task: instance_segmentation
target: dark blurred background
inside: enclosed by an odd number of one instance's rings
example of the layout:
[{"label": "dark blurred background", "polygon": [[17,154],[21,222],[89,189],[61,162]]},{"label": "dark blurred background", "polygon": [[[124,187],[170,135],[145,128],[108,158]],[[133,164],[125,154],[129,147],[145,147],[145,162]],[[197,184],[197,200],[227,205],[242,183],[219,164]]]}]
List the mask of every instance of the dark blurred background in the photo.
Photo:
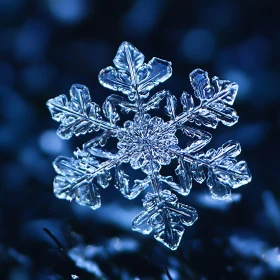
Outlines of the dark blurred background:
[{"label": "dark blurred background", "polygon": [[[280,92],[279,88],[280,74],[280,26],[277,2],[248,0],[212,1],[123,0],[119,1],[91,0],[0,0],[0,141],[1,163],[0,208],[0,279],[16,280],[105,279],[197,279],[201,280],[240,279],[280,279],[280,215],[279,158]],[[52,120],[45,104],[48,99],[69,91],[71,84],[78,83],[88,85],[94,102],[101,104],[111,92],[100,85],[97,78],[99,70],[110,65],[120,44],[124,40],[129,41],[145,54],[147,62],[154,56],[173,62],[173,77],[152,92],[165,88],[179,97],[183,90],[191,92],[188,74],[197,67],[208,70],[210,77],[214,75],[237,82],[240,87],[234,107],[240,116],[239,124],[229,128],[221,125],[213,132],[213,141],[206,148],[219,146],[230,139],[239,141],[243,149],[240,159],[246,159],[253,177],[252,183],[234,191],[233,198],[224,202],[211,199],[206,185],[196,185],[190,195],[179,200],[198,209],[199,219],[191,228],[187,228],[178,251],[172,252],[150,237],[131,231],[131,219],[142,210],[141,197],[129,202],[113,187],[102,191],[102,207],[96,211],[55,198],[51,184],[55,175],[51,162],[59,155],[71,156],[73,150],[88,140],[90,136],[75,137],[68,141],[62,141],[56,134],[57,123]]]}]

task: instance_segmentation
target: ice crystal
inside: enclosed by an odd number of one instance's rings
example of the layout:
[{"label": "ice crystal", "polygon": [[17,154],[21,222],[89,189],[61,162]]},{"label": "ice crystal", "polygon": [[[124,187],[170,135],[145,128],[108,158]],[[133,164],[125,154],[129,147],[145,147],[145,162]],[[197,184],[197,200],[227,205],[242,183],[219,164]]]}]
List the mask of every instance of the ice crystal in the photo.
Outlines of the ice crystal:
[{"label": "ice crystal", "polygon": [[[206,182],[214,199],[225,199],[229,197],[232,188],[237,188],[249,182],[251,178],[246,162],[235,160],[241,151],[240,144],[234,141],[229,141],[217,149],[211,149],[205,152],[199,152],[211,139],[211,134],[201,129],[200,125],[215,129],[219,122],[227,126],[233,126],[239,119],[235,111],[232,107],[239,86],[235,83],[215,77],[210,80],[207,72],[197,69],[190,73],[190,81],[199,104],[195,105],[192,95],[183,91],[180,100],[184,112],[176,115],[177,99],[167,89],[156,93],[147,100],[152,89],[169,78],[172,73],[171,63],[155,57],[146,64],[142,53],[128,42],[123,42],[119,48],[114,61],[115,67],[107,67],[100,72],[99,81],[103,86],[112,90],[122,92],[124,96],[113,94],[106,99],[101,107],[92,101],[87,87],[77,84],[73,85],[70,90],[70,101],[64,94],[49,100],[47,105],[54,120],[61,123],[57,132],[62,139],[66,139],[99,130],[99,135],[83,145],[83,148],[76,151],[73,158],[59,156],[53,164],[58,175],[54,181],[54,193],[59,198],[66,199],[96,209],[102,205],[99,187],[107,188],[112,177],[111,170],[115,169],[114,178],[115,186],[127,199],[133,199],[148,187],[150,192],[146,193],[143,204],[145,210],[138,214],[132,222],[132,229],[145,234],[154,233],[154,237],[172,250],[177,248],[184,232],[184,226],[190,226],[196,221],[198,216],[195,209],[178,202],[178,198],[173,192],[188,196],[194,180],[199,183]],[[132,185],[129,179],[129,175],[124,172],[123,165],[128,163],[134,169],[140,169],[147,175],[143,180],[136,179]],[[179,162],[175,171],[179,184],[171,176],[160,175],[161,165],[169,165],[172,159]],[[149,111],[159,108],[160,103],[165,100],[165,112],[170,120],[165,122],[162,118],[150,116]],[[117,153],[112,153],[103,149],[110,137],[118,138]],[[179,148],[176,134],[179,130],[190,139],[184,148]],[[120,119],[119,112],[134,115],[133,121],[126,121],[122,126],[117,124]],[[185,123],[191,123],[197,126],[189,126]]]}]

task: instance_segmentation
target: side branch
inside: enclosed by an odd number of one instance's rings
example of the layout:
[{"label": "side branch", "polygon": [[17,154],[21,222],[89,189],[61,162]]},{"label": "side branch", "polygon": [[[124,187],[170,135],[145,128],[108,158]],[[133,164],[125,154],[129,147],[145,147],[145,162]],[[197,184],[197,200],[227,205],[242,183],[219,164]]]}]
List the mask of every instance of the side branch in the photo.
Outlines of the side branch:
[{"label": "side branch", "polygon": [[[205,114],[205,117],[210,117],[213,124],[206,124],[203,120],[199,120],[200,125],[202,123],[209,127],[216,128],[218,121],[222,121],[226,125],[230,126],[236,123],[238,119],[236,115],[228,111],[229,108],[224,105],[229,103],[227,100],[228,95],[232,94],[232,92],[237,92],[238,86],[236,83],[232,82],[226,88],[216,93],[216,94],[213,98],[201,100],[200,105],[194,108],[184,112],[180,114],[173,120],[169,121],[169,126],[173,127],[174,126],[179,127],[188,121],[194,121],[199,113],[199,111],[203,110],[203,114]],[[226,115],[230,113],[233,114],[234,120],[226,119],[233,116]],[[215,105],[220,102],[221,103],[216,109]],[[214,114],[214,116],[209,116],[209,110],[211,114]],[[212,120],[213,117],[216,119]],[[224,111],[224,109],[228,109]]]}]

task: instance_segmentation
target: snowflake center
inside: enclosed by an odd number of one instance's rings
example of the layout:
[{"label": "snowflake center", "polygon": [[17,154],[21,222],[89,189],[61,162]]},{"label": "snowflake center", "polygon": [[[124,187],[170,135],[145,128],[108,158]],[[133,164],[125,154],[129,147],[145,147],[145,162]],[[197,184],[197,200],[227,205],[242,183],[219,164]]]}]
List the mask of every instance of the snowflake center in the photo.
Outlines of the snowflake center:
[{"label": "snowflake center", "polygon": [[154,140],[149,137],[140,137],[140,145],[142,145],[145,149],[149,149],[148,150],[153,148],[155,145],[156,144]]}]

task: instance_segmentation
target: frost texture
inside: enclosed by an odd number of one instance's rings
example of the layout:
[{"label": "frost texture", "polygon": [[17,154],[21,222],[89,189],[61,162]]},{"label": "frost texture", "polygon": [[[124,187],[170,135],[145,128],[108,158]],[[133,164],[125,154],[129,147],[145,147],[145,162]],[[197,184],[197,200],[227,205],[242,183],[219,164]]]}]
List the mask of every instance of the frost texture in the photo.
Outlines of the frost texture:
[{"label": "frost texture", "polygon": [[[178,247],[186,226],[190,226],[198,219],[196,209],[178,202],[175,192],[182,195],[188,195],[192,187],[193,180],[199,183],[206,182],[214,199],[227,199],[232,190],[250,182],[251,178],[246,162],[235,160],[241,151],[240,144],[234,141],[229,141],[217,149],[211,149],[205,152],[199,151],[211,141],[211,134],[201,129],[200,127],[216,128],[219,122],[227,126],[233,126],[238,120],[238,116],[232,107],[239,87],[236,83],[214,77],[211,82],[206,71],[197,68],[190,75],[190,81],[194,91],[194,96],[200,104],[196,106],[192,95],[183,92],[180,99],[183,110],[180,114],[176,114],[177,98],[166,90],[155,93],[148,99],[150,90],[170,77],[172,73],[171,63],[155,57],[146,64],[144,60],[144,55],[128,42],[123,42],[120,47],[114,60],[115,67],[107,67],[100,72],[99,81],[104,87],[121,92],[124,96],[113,94],[106,99],[101,107],[92,101],[87,87],[76,84],[70,88],[70,101],[64,94],[49,100],[47,105],[54,120],[61,123],[57,132],[62,139],[69,139],[73,136],[99,131],[99,135],[83,145],[82,150],[78,149],[73,158],[59,157],[53,163],[55,169],[58,174],[54,181],[54,193],[59,198],[66,199],[96,209],[101,206],[100,187],[107,188],[113,176],[116,188],[128,199],[133,199],[146,189],[150,190],[142,201],[144,209],[133,221],[132,229],[145,234],[153,233],[155,238],[174,251]],[[132,183],[122,167],[127,163],[134,169],[141,169],[147,176],[142,180],[137,179]],[[176,160],[178,164],[175,171],[177,177],[176,181],[170,176],[165,177],[160,174],[161,166],[170,164],[171,160]],[[166,121],[158,117],[151,117],[148,111],[159,108],[161,102],[165,102],[165,112],[170,121]],[[117,153],[111,153],[103,148],[110,137],[118,138]],[[189,141],[184,148],[179,148],[176,134],[179,130],[188,137]],[[126,121],[123,126],[116,125],[120,119],[119,113],[134,114],[133,120]],[[194,126],[188,126],[189,122]]]}]

